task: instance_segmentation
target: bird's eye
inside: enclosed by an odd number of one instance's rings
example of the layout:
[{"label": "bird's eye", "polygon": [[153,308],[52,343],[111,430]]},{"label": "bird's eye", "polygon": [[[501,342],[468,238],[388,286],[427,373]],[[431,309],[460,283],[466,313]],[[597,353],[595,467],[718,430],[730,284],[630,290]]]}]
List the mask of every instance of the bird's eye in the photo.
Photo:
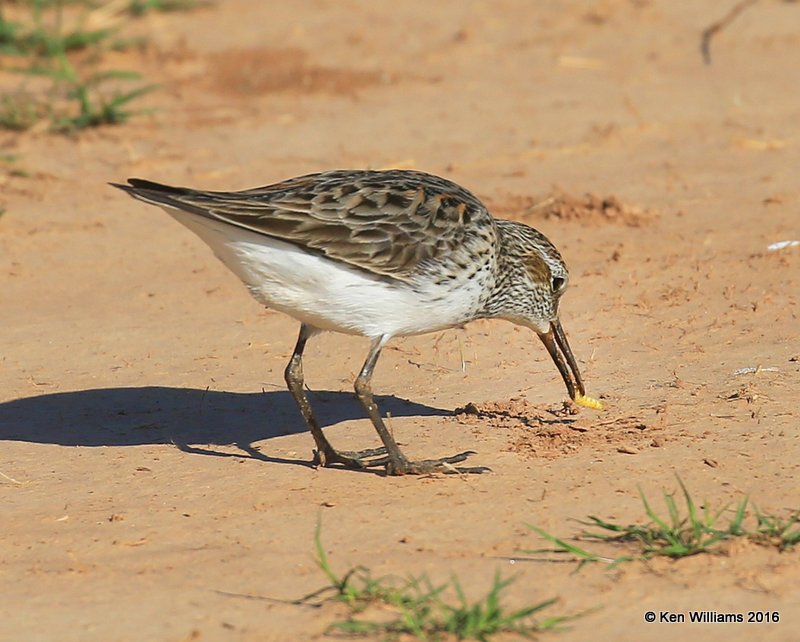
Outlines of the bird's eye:
[{"label": "bird's eye", "polygon": [[558,276],[554,276],[552,279],[552,289],[554,293],[558,293],[562,292],[565,288],[567,284],[566,278]]}]

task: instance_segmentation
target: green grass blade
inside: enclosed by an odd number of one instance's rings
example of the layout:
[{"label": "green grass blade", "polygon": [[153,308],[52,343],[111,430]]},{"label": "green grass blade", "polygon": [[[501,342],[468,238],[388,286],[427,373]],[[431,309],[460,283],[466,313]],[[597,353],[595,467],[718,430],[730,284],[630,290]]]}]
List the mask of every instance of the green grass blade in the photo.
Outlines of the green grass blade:
[{"label": "green grass blade", "polygon": [[728,533],[733,536],[739,536],[745,533],[743,526],[749,501],[749,496],[747,496],[739,503],[733,519],[730,523],[728,530]]},{"label": "green grass blade", "polygon": [[323,573],[333,586],[340,587],[343,583],[332,570],[325,550],[321,540],[321,518],[318,518],[317,523],[315,528],[314,541],[316,556],[315,561]]},{"label": "green grass blade", "polygon": [[526,526],[538,534],[538,535],[554,544],[557,548],[555,550],[549,549],[544,549],[528,550],[522,551],[528,554],[536,554],[544,552],[569,553],[585,561],[600,561],[606,559],[597,555],[575,545],[569,543],[533,525],[527,524]]},{"label": "green grass blade", "polygon": [[641,488],[639,488],[639,493],[646,512],[651,521],[658,525],[665,531],[669,531],[670,529],[669,525],[660,518],[653,510],[649,504],[646,497],[643,492]]}]

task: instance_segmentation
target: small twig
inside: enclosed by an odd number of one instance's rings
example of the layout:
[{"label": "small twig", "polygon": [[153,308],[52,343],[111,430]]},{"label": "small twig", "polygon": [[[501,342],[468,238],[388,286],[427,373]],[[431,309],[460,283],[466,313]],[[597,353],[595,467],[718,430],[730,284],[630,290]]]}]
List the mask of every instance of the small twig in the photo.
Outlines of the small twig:
[{"label": "small twig", "polygon": [[740,0],[724,17],[708,26],[702,33],[700,48],[705,64],[711,64],[710,43],[712,37],[732,22],[743,12],[748,8],[756,3],[759,0]]},{"label": "small twig", "polygon": [[21,485],[23,483],[7,475],[1,471],[0,472],[0,476],[1,476],[6,479],[15,484]]},{"label": "small twig", "polygon": [[523,215],[527,215],[542,209],[544,209],[556,202],[556,196],[550,196],[530,205],[523,211]]}]

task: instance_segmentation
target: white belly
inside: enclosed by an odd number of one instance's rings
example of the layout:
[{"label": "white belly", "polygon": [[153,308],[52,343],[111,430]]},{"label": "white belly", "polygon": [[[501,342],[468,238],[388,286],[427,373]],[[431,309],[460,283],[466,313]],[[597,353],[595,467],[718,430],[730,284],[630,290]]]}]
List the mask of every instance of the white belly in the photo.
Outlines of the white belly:
[{"label": "white belly", "polygon": [[432,282],[419,282],[414,288],[369,275],[365,272],[315,254],[308,253],[292,245],[224,223],[164,206],[164,210],[203,239],[220,259],[245,283],[253,296],[263,304],[322,330],[328,330],[376,338],[419,334],[460,325],[469,320],[477,307],[481,288],[476,278],[457,287],[439,286]]}]

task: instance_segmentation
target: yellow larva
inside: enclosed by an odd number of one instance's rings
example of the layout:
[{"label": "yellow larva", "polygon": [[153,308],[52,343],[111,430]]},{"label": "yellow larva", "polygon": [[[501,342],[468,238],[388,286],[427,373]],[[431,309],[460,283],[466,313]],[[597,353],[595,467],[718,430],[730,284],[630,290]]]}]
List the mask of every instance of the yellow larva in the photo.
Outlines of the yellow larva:
[{"label": "yellow larva", "polygon": [[588,408],[596,410],[603,410],[603,405],[601,401],[585,395],[578,394],[577,393],[574,399],[574,402],[579,405]]}]

